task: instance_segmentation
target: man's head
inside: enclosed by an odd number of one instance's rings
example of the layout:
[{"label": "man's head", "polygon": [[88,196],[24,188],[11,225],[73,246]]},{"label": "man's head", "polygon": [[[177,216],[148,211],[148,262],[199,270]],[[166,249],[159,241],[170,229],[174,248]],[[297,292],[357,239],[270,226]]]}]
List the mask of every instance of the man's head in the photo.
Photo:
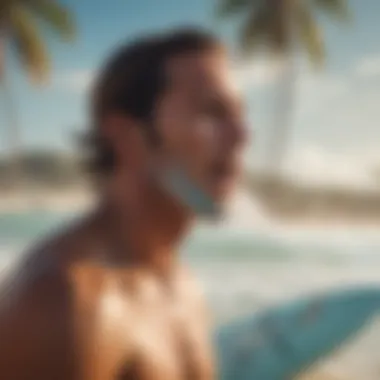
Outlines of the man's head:
[{"label": "man's head", "polygon": [[119,49],[104,68],[95,87],[92,108],[96,148],[95,167],[101,176],[119,176],[128,173],[128,179],[154,185],[199,214],[214,213],[226,198],[234,183],[240,164],[240,155],[245,136],[240,99],[233,85],[226,55],[222,45],[210,35],[192,30],[182,30],[174,32],[145,38]]}]

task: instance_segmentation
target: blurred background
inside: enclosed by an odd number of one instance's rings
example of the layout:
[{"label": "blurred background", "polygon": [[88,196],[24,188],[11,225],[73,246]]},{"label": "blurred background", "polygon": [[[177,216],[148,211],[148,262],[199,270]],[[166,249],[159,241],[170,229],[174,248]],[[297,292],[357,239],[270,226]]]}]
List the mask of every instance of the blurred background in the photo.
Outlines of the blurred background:
[{"label": "blurred background", "polygon": [[[0,0],[0,265],[4,271],[19,258],[25,246],[83,212],[91,203],[91,193],[85,176],[80,167],[82,156],[78,138],[87,128],[87,92],[98,67],[118,43],[132,40],[141,33],[188,25],[211,29],[224,40],[233,55],[236,80],[247,99],[249,123],[253,136],[246,154],[246,171],[238,193],[225,220],[216,226],[200,225],[184,245],[184,256],[203,281],[216,320],[220,321],[251,310],[258,310],[287,299],[346,286],[372,283],[380,285],[380,154],[378,147],[380,140],[380,2],[376,0],[219,0],[108,0]],[[380,328],[371,327],[363,336],[311,371],[324,379],[380,379],[379,348]]]}]

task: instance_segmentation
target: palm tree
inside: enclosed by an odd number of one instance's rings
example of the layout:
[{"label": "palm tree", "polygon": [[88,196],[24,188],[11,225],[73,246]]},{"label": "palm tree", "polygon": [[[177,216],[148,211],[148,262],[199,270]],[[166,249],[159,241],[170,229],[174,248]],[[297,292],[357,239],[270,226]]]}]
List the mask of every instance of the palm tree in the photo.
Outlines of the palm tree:
[{"label": "palm tree", "polygon": [[269,173],[279,175],[290,135],[291,115],[294,98],[297,65],[295,61],[299,52],[305,52],[312,65],[317,68],[323,65],[325,58],[325,47],[320,26],[316,17],[320,13],[330,16],[335,20],[345,21],[350,18],[347,0],[221,0],[219,5],[218,12],[221,17],[239,16],[244,17],[239,34],[239,45],[245,55],[260,52],[269,53],[271,57],[281,61],[282,73],[279,84],[278,101],[280,108],[276,115],[275,127],[269,142],[268,157]]},{"label": "palm tree", "polygon": [[7,60],[7,53],[14,52],[26,71],[33,83],[40,84],[44,82],[49,78],[50,70],[50,61],[44,32],[52,33],[62,40],[67,41],[71,40],[75,34],[74,22],[72,16],[68,10],[56,0],[0,0],[0,85],[3,91],[4,99],[4,109],[8,117],[9,124],[8,135],[10,151],[15,175],[19,169],[20,161],[20,132],[17,117],[16,107],[10,92],[9,77],[6,65],[9,60]]}]

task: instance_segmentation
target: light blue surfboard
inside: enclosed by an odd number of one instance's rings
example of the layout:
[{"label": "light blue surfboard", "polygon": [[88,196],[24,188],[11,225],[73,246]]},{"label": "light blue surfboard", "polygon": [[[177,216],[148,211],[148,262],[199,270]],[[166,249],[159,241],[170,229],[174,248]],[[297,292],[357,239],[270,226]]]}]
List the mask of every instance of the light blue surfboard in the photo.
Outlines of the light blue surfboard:
[{"label": "light blue surfboard", "polygon": [[215,336],[219,374],[219,380],[288,380],[308,367],[322,357],[326,356],[354,335],[380,311],[380,289],[368,288],[356,288],[294,301],[269,310],[234,321],[217,329]]}]

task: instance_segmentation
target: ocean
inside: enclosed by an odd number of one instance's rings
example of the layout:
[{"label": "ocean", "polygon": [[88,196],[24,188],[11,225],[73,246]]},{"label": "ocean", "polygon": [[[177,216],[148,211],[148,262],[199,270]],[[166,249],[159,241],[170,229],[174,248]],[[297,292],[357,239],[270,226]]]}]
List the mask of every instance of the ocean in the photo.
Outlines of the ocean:
[{"label": "ocean", "polygon": [[[338,228],[294,227],[259,220],[256,225],[225,223],[216,226],[206,225],[198,226],[184,243],[181,252],[183,258],[191,267],[202,283],[213,314],[216,321],[220,322],[242,314],[253,312],[298,297],[361,284],[374,284],[380,286],[380,237],[379,230],[375,228],[343,227]],[[31,212],[0,214],[0,265],[4,270],[19,258],[25,247],[69,221],[76,215],[65,213],[56,213],[49,211],[31,211]],[[371,327],[371,332],[323,364],[337,379],[354,379],[371,380],[380,378],[380,328]]]}]

